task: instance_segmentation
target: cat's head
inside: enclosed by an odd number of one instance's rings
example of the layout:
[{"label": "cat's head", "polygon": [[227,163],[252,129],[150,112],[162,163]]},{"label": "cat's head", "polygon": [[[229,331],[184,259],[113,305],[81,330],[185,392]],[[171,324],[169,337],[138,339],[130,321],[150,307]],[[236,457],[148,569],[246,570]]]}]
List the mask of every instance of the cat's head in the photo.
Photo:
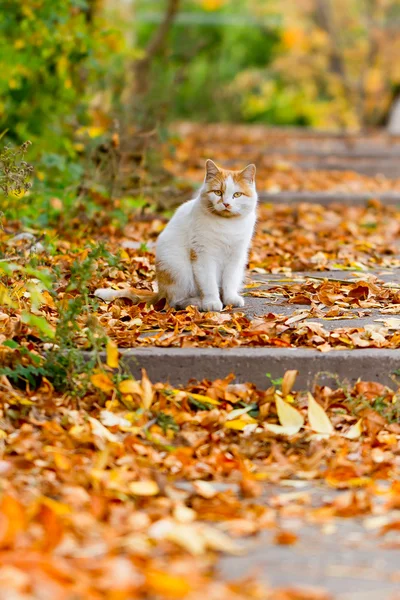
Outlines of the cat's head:
[{"label": "cat's head", "polygon": [[217,216],[228,218],[233,218],[247,215],[254,210],[257,202],[257,194],[255,184],[255,177],[256,169],[254,164],[250,164],[242,170],[237,171],[227,170],[220,168],[211,160],[207,160],[205,179],[201,191],[201,198],[203,205],[207,211]]}]

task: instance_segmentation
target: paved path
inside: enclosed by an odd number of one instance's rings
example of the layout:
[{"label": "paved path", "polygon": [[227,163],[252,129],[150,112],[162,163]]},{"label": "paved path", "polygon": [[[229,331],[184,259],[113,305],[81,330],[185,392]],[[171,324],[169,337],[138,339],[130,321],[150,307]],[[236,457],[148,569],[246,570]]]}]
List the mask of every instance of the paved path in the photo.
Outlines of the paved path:
[{"label": "paved path", "polygon": [[[281,485],[266,484],[263,496],[256,500],[279,512],[277,527],[272,525],[254,537],[241,538],[240,544],[245,552],[238,556],[223,556],[219,564],[218,575],[225,580],[234,580],[251,575],[274,587],[315,589],[330,593],[333,600],[400,600],[400,535],[398,529],[389,530],[388,524],[399,522],[400,510],[393,510],[386,513],[348,518],[324,518],[313,515],[313,510],[346,501],[350,491],[332,489],[318,482],[288,481]],[[293,544],[279,544],[276,540],[277,531],[294,534],[297,538]],[[219,491],[231,489],[235,494],[238,490],[236,485],[213,482],[213,487]],[[182,489],[190,490],[193,484],[182,481]],[[300,600],[311,600],[308,595],[292,597]],[[299,516],[283,516],[291,511]]]},{"label": "paved path", "polygon": [[[226,557],[220,563],[220,573],[224,579],[234,579],[256,572],[259,578],[275,586],[309,586],[330,592],[335,600],[400,600],[399,532],[384,537],[379,534],[379,518],[368,518],[336,519],[321,526],[308,524],[304,525],[294,519],[286,519],[281,521],[282,529],[295,533],[299,539],[292,545],[279,545],[273,542],[276,531],[265,530],[255,539],[247,540],[248,553],[240,557]],[[311,488],[311,493],[315,492],[315,488]]]}]

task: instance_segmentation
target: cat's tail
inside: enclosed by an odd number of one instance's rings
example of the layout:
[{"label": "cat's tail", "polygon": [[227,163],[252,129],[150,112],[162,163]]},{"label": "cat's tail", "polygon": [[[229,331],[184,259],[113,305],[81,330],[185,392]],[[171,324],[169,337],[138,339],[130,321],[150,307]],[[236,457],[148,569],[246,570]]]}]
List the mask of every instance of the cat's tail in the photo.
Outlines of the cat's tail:
[{"label": "cat's tail", "polygon": [[135,304],[146,302],[148,304],[155,304],[162,299],[162,295],[158,292],[152,292],[144,290],[138,290],[134,288],[128,288],[116,290],[111,288],[98,288],[94,293],[95,296],[108,303],[120,298],[126,298],[131,300]]}]

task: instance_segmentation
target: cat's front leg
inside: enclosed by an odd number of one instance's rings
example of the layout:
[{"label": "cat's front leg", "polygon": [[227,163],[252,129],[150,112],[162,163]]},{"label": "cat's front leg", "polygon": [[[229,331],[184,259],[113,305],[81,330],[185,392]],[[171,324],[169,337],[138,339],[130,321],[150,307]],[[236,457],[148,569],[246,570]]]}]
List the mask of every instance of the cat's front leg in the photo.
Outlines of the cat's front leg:
[{"label": "cat's front leg", "polygon": [[239,293],[243,282],[245,267],[245,257],[236,257],[232,256],[229,263],[226,266],[223,272],[222,283],[222,296],[224,305],[231,305],[234,307],[244,307],[244,299]]},{"label": "cat's front leg", "polygon": [[195,281],[201,297],[201,309],[204,311],[222,311],[223,306],[219,296],[219,289],[217,281],[217,266],[215,260],[204,255],[199,257],[193,264],[193,272]]}]

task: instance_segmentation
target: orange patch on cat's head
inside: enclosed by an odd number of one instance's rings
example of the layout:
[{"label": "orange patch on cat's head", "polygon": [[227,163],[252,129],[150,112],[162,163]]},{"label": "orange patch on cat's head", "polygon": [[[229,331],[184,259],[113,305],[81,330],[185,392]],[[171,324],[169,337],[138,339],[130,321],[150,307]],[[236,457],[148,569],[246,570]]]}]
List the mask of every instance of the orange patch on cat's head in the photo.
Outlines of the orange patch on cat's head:
[{"label": "orange patch on cat's head", "polygon": [[225,181],[230,175],[234,181],[242,190],[244,194],[251,195],[252,191],[251,187],[255,181],[256,166],[253,163],[241,170],[229,170],[218,167],[212,160],[208,159],[206,162],[206,170],[205,183],[214,184],[212,185],[219,184],[220,188],[219,189],[225,190]]}]

